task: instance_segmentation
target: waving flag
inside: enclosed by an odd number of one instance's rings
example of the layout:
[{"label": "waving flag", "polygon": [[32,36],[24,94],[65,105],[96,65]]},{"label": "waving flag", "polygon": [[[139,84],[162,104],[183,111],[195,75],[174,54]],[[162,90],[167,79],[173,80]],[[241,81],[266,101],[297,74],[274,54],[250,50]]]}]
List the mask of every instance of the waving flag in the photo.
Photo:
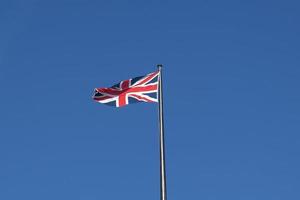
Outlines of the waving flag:
[{"label": "waving flag", "polygon": [[143,102],[158,102],[158,93],[159,71],[157,71],[147,75],[134,78],[122,81],[109,88],[95,88],[93,98],[97,102],[116,107],[121,107],[132,103]]},{"label": "waving flag", "polygon": [[166,174],[165,161],[164,124],[163,107],[162,74],[162,65],[160,64],[156,66],[158,67],[158,71],[151,73],[147,75],[125,80],[108,88],[95,88],[93,98],[97,102],[116,107],[121,107],[132,103],[141,102],[158,102],[159,118],[159,133],[160,164],[160,192],[161,200],[167,200],[166,185]]}]

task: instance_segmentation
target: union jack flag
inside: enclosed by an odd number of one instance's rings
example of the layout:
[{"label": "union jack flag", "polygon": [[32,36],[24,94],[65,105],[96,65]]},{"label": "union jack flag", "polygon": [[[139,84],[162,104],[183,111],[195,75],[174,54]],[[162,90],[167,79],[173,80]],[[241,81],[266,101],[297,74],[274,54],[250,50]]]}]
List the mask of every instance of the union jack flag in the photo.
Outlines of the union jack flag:
[{"label": "union jack flag", "polygon": [[121,107],[132,103],[143,102],[158,102],[158,91],[159,75],[159,71],[156,71],[147,75],[133,78],[119,82],[121,83],[116,84],[109,88],[95,88],[93,98],[97,102],[116,107]]}]

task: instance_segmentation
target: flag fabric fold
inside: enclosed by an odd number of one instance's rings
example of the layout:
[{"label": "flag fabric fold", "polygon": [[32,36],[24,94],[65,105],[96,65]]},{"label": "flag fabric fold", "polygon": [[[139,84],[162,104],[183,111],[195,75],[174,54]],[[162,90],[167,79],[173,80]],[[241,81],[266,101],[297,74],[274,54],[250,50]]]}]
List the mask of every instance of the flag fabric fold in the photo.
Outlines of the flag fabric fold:
[{"label": "flag fabric fold", "polygon": [[141,76],[126,80],[120,82],[108,88],[95,88],[94,90],[93,99],[98,102],[111,106],[118,107],[122,107],[129,104],[133,103],[142,102],[158,102],[158,91],[159,75],[159,71],[154,72],[143,76]]}]

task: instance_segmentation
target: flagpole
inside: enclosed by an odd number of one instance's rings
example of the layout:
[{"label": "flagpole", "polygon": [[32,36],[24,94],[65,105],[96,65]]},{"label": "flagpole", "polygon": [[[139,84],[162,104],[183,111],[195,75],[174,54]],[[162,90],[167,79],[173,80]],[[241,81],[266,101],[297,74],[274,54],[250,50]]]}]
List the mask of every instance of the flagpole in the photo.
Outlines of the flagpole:
[{"label": "flagpole", "polygon": [[158,65],[157,65],[159,72],[159,91],[158,95],[159,111],[159,129],[160,135],[159,133],[160,139],[160,192],[161,200],[167,200],[166,185],[166,177],[165,158],[165,151],[164,132],[164,128],[163,101],[162,81],[162,65],[160,64]]}]

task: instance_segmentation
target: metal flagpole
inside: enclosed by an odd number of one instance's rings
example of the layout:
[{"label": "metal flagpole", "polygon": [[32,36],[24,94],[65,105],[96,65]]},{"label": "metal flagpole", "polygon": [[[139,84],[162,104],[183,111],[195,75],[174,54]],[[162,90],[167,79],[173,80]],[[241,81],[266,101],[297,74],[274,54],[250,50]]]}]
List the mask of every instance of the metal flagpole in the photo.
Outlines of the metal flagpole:
[{"label": "metal flagpole", "polygon": [[164,127],[163,108],[163,101],[162,82],[162,65],[160,64],[158,65],[157,65],[159,72],[159,90],[158,94],[159,106],[159,127],[160,135],[159,133],[160,139],[160,184],[161,200],[167,200],[166,185],[166,178],[165,159],[165,151],[164,132]]}]

